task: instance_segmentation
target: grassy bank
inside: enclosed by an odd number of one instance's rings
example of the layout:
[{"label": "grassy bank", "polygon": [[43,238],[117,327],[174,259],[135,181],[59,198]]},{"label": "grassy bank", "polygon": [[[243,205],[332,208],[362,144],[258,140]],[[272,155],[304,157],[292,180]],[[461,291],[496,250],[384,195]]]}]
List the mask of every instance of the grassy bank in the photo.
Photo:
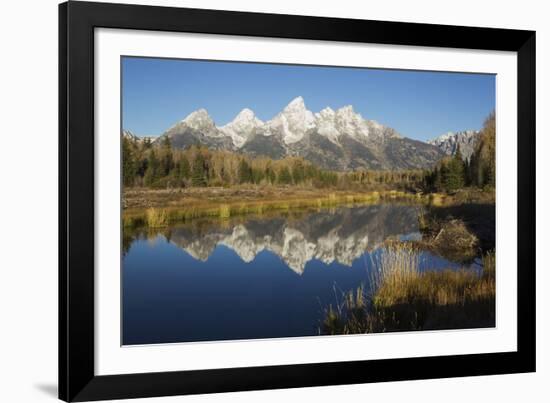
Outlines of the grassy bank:
[{"label": "grassy bank", "polygon": [[372,279],[374,291],[369,294],[362,287],[345,295],[341,304],[327,309],[322,329],[325,334],[345,334],[440,329],[491,327],[495,325],[495,262],[494,253],[489,252],[483,256],[483,271],[481,275],[469,269],[420,272],[418,252],[409,244],[403,243],[394,245],[383,250],[379,260],[375,264],[375,274]]},{"label": "grassy bank", "polygon": [[280,211],[322,209],[345,205],[371,204],[384,200],[393,200],[407,202],[422,200],[428,201],[427,196],[399,191],[369,192],[365,193],[335,192],[327,193],[309,191],[305,192],[282,192],[278,194],[267,195],[259,193],[246,195],[246,192],[234,192],[228,196],[211,193],[202,197],[194,195],[168,201],[167,197],[162,204],[158,201],[163,197],[156,192],[150,200],[158,200],[150,207],[136,207],[126,208],[123,213],[123,226],[128,227],[134,227],[145,226],[153,228],[166,226],[171,223],[182,222],[201,217],[217,217],[222,219],[237,216],[251,214],[262,214],[275,211]]},{"label": "grassy bank", "polygon": [[329,208],[340,205],[371,204],[389,200],[437,206],[450,206],[465,200],[464,193],[470,199],[481,199],[489,197],[483,191],[470,191],[452,195],[440,194],[425,194],[394,190],[351,191],[318,189],[310,187],[288,186],[235,186],[229,188],[217,187],[169,189],[158,190],[142,188],[125,189],[123,201],[123,223],[125,227],[149,226],[154,228],[201,217],[211,217],[228,218],[236,215],[253,214],[263,214],[269,211],[280,211]]}]

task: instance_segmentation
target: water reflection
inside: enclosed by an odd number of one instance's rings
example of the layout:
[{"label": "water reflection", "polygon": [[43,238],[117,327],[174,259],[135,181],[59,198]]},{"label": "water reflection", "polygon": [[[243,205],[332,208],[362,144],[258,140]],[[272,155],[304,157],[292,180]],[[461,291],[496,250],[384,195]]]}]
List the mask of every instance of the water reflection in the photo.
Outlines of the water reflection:
[{"label": "water reflection", "polygon": [[[361,285],[368,286],[373,259],[378,249],[388,238],[407,239],[418,237],[418,207],[386,204],[357,207],[343,207],[332,210],[257,217],[239,217],[223,220],[194,220],[188,224],[175,226],[161,231],[125,233],[124,242],[126,252],[123,261],[123,344],[139,344],[306,336],[318,334],[325,307],[336,302],[338,296]],[[424,251],[421,255],[421,268],[459,267]]]},{"label": "water reflection", "polygon": [[203,221],[173,227],[162,233],[172,242],[197,260],[206,261],[219,244],[225,246],[232,250],[246,263],[252,262],[261,251],[269,251],[280,257],[288,267],[298,274],[302,274],[307,263],[315,259],[328,265],[334,262],[348,266],[366,251],[373,250],[389,238],[404,238],[409,239],[418,237],[418,207],[393,205],[386,204],[357,207],[343,207],[331,210],[297,215],[280,215],[275,217],[237,218],[230,220]]}]

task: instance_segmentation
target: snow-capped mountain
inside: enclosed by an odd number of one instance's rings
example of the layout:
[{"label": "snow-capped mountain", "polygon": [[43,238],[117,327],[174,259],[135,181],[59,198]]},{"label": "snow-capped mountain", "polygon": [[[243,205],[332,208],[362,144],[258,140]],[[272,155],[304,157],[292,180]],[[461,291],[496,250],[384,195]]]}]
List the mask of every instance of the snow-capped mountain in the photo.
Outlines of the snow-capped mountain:
[{"label": "snow-capped mountain", "polygon": [[297,97],[290,102],[284,109],[271,120],[267,122],[264,135],[271,135],[274,133],[282,133],[283,140],[285,144],[289,145],[300,141],[308,130],[315,128],[315,118],[312,112],[306,109],[304,101],[302,97]]},{"label": "snow-capped mountain", "polygon": [[177,148],[185,148],[192,145],[205,145],[213,149],[234,149],[232,138],[217,127],[214,122],[205,109],[200,109],[191,113],[181,121],[171,127],[159,137],[157,141],[161,141],[165,136],[169,137],[173,146]]},{"label": "snow-capped mountain", "polygon": [[436,146],[447,155],[454,155],[459,145],[462,156],[465,159],[469,159],[473,153],[475,148],[475,145],[480,135],[480,131],[470,130],[457,132],[449,132],[427,142]]},{"label": "snow-capped mountain", "polygon": [[240,148],[257,129],[263,127],[264,123],[256,117],[253,111],[245,107],[234,119],[234,120],[224,126],[220,127],[220,131],[225,135],[231,137],[233,144],[236,148]]},{"label": "snow-capped mountain", "polygon": [[262,155],[277,159],[287,156],[300,156],[324,168],[338,170],[361,168],[381,169],[416,168],[430,167],[442,157],[443,153],[433,145],[403,137],[393,129],[375,121],[365,119],[349,105],[336,110],[326,107],[316,114],[307,109],[303,98],[299,96],[294,99],[271,119],[265,122],[257,118],[251,109],[245,108],[228,124],[218,127],[205,109],[197,110],[164,132],[162,136],[168,136],[174,147],[184,148],[194,144],[202,144],[214,149],[225,149],[255,156]]}]

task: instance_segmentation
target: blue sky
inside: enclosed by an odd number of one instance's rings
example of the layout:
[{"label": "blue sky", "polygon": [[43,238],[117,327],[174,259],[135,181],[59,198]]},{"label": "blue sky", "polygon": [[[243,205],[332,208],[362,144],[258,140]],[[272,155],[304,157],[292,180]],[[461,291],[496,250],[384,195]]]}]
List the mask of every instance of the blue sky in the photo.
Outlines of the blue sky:
[{"label": "blue sky", "polygon": [[428,140],[446,132],[481,128],[484,119],[495,107],[495,75],[370,69],[221,62],[126,57],[122,59],[123,87],[123,128],[140,135],[158,135],[193,111],[204,107],[219,127],[230,121],[245,107],[252,109],[261,120],[269,120],[285,107],[294,97],[303,96],[307,108],[315,113],[328,106],[334,109],[350,104],[366,119],[373,119],[396,130],[405,136],[421,140]]}]

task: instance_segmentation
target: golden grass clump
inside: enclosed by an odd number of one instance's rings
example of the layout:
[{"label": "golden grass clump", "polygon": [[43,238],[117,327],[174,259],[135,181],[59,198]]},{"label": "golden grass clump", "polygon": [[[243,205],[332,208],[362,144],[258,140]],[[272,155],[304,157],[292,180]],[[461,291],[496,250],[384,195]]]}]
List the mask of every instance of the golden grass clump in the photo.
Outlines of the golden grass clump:
[{"label": "golden grass clump", "polygon": [[227,204],[222,204],[219,209],[219,214],[220,218],[229,218],[231,215],[231,210],[229,205]]},{"label": "golden grass clump", "polygon": [[372,279],[373,285],[378,289],[387,288],[393,292],[374,297],[386,299],[383,303],[390,304],[396,301],[406,293],[409,285],[420,276],[419,268],[419,258],[418,254],[409,243],[398,243],[389,246],[383,249],[379,257],[375,261]]},{"label": "golden grass clump", "polygon": [[496,262],[495,251],[493,250],[494,251],[490,251],[483,255],[482,259],[483,271],[483,276],[489,278],[493,278],[494,280],[496,269]]},{"label": "golden grass clump", "polygon": [[323,332],[330,334],[363,333],[411,330],[468,328],[479,327],[491,327],[495,325],[495,266],[494,251],[483,256],[483,271],[481,275],[472,269],[446,270],[438,271],[432,270],[420,271],[419,266],[420,260],[418,251],[406,243],[397,243],[384,248],[374,263],[371,294],[366,297],[363,288],[354,294],[349,293],[344,296],[344,302],[337,311],[331,308],[327,311],[323,325]]},{"label": "golden grass clump", "polygon": [[152,207],[146,210],[146,222],[148,227],[152,228],[165,227],[168,223],[168,219],[166,211],[163,209],[157,209]]},{"label": "golden grass clump", "polygon": [[431,193],[429,196],[429,201],[430,205],[435,206],[442,206],[444,203],[445,199],[445,195],[437,193]]}]

